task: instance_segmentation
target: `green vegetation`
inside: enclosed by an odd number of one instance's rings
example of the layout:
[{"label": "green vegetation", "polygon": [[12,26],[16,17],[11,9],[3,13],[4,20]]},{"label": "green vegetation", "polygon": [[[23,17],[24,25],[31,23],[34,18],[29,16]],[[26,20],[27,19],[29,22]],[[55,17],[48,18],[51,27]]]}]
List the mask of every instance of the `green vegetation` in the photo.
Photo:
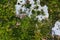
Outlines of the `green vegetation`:
[{"label": "green vegetation", "polygon": [[[45,20],[41,22],[36,21],[38,20],[33,20],[33,16],[31,19],[27,17],[23,18],[24,19],[20,19],[16,17],[15,16],[15,8],[16,0],[8,0],[10,1],[6,0],[0,0],[0,40],[41,40],[43,38],[48,37],[46,38],[51,38],[51,33],[50,35],[51,29],[53,26],[55,22],[55,21],[60,19],[60,1],[58,0],[43,0],[41,1],[41,5],[45,5],[45,3],[48,7],[49,14],[50,16],[48,20]],[[16,24],[18,21],[20,24],[18,27]],[[36,23],[37,25],[38,26],[35,25]]]}]

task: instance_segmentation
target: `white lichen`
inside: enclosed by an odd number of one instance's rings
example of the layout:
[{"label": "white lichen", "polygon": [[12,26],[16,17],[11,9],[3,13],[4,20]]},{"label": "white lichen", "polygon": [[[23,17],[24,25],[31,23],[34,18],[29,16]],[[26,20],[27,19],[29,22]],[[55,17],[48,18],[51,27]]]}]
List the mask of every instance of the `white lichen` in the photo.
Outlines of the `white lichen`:
[{"label": "white lichen", "polygon": [[34,3],[34,1],[32,0],[28,0],[31,2],[29,3],[33,5]]},{"label": "white lichen", "polygon": [[43,10],[44,14],[45,15],[39,15],[35,17],[39,18],[37,19],[41,21],[45,19],[48,19],[49,15],[48,11],[48,7],[46,5],[42,7],[41,6],[39,10]]},{"label": "white lichen", "polygon": [[52,35],[56,35],[60,36],[60,21],[56,21],[56,22],[53,28],[52,29]]},{"label": "white lichen", "polygon": [[21,6],[22,5],[26,3],[25,1],[27,0],[17,0],[17,5],[19,2]]},{"label": "white lichen", "polygon": [[41,8],[43,9],[45,16],[45,18],[48,18],[49,17],[48,8],[45,4],[45,6]]},{"label": "white lichen", "polygon": [[37,5],[40,5],[40,0],[37,0]]},{"label": "white lichen", "polygon": [[[33,15],[32,10],[37,11],[41,11],[42,9],[45,15],[41,14],[42,15],[38,15],[35,17],[39,19],[38,20],[42,21],[42,20],[47,18],[47,20],[49,16],[48,11],[48,7],[46,5],[42,7],[40,4],[40,0],[36,0],[36,3],[38,4],[35,4],[34,0],[29,0],[31,5],[30,8],[25,7],[24,5],[25,5],[27,0],[17,0],[17,4],[15,5],[16,11],[16,15],[20,15],[21,14],[20,11],[21,9],[23,13],[24,12],[27,16],[31,18],[32,13]],[[37,9],[34,7],[38,6],[38,8]]]},{"label": "white lichen", "polygon": [[21,5],[16,4],[15,6],[16,10],[16,15],[19,15],[20,13]]},{"label": "white lichen", "polygon": [[37,21],[41,21],[45,18],[44,17],[43,15],[39,15],[35,17],[39,20]]}]

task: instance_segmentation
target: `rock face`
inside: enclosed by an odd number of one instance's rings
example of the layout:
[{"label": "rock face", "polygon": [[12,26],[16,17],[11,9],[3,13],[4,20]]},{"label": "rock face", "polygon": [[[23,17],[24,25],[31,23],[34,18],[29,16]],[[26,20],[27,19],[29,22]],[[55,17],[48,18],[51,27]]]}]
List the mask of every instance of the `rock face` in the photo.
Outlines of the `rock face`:
[{"label": "rock face", "polygon": [[53,28],[52,29],[52,35],[56,35],[60,36],[60,21],[56,21],[56,22]]},{"label": "rock face", "polygon": [[[15,5],[16,11],[16,15],[22,17],[19,15],[25,13],[30,19],[32,14],[33,14],[32,10],[36,11],[40,11],[43,10],[44,14],[45,15],[42,14],[36,15],[35,19],[36,18],[38,18],[38,21],[42,21],[42,20],[47,18],[48,20],[49,15],[48,11],[48,7],[45,5],[42,7],[40,4],[40,0],[35,0],[37,1],[31,0],[17,0],[17,4]],[[26,6],[29,6],[29,8],[28,8],[24,5],[29,4]],[[28,5],[30,4],[30,6]],[[35,8],[36,6],[37,8]],[[35,5],[35,3],[36,3],[36,4]],[[37,6],[38,6],[39,7],[37,7]]]}]

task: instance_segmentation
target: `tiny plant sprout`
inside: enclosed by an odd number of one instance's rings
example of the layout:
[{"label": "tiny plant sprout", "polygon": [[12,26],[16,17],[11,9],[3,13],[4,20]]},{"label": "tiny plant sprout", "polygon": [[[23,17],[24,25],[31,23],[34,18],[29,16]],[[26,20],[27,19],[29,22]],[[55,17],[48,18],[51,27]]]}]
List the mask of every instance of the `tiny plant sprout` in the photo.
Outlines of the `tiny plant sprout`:
[{"label": "tiny plant sprout", "polygon": [[19,26],[20,24],[21,23],[17,22],[16,25]]}]

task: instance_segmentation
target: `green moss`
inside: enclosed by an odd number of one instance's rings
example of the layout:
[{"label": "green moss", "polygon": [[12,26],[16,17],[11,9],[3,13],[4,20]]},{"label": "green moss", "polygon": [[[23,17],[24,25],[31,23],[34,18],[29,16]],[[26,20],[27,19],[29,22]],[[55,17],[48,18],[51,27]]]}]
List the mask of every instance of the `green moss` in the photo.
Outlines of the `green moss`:
[{"label": "green moss", "polygon": [[[51,32],[51,28],[52,28],[55,22],[55,21],[60,19],[60,10],[59,12],[60,8],[60,2],[56,0],[48,0],[50,1],[46,0],[43,0],[41,4],[41,5],[45,5],[45,3],[48,7],[49,15],[50,15],[49,20],[45,20],[41,22],[39,22],[36,20],[34,20],[34,17],[36,16],[32,16],[32,19],[31,19],[27,17],[23,18],[24,19],[20,19],[16,17],[15,16],[15,8],[16,0],[10,0],[10,2],[7,1],[9,0],[2,0],[4,1],[0,0],[0,40],[41,40],[41,38],[46,37],[50,38],[51,34],[48,34]],[[20,26],[16,26],[16,22],[22,23],[21,24]],[[30,4],[29,4],[26,5],[28,9],[30,6]],[[31,12],[35,15],[36,15],[36,12],[34,11]],[[35,24],[38,24],[38,26],[37,28]],[[40,30],[40,32],[37,31]],[[38,14],[40,13],[39,11]],[[27,6],[27,5],[28,5],[29,6]],[[49,35],[50,35],[50,36],[49,37]]]}]

